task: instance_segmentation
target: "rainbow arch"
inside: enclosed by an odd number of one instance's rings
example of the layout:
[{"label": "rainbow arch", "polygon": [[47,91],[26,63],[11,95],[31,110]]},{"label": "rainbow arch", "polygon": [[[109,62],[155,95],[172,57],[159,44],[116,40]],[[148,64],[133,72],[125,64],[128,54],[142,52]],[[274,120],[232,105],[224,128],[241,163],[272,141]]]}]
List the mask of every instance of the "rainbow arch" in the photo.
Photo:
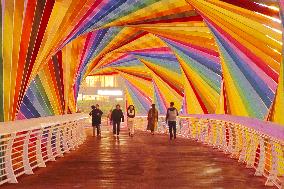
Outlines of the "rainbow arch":
[{"label": "rainbow arch", "polygon": [[49,0],[1,0],[1,25],[0,82],[0,121],[6,121],[76,112],[76,100],[82,80],[88,75],[109,74],[120,74],[125,82],[125,90],[128,101],[136,105],[141,113],[145,113],[149,105],[153,102],[157,104],[160,112],[164,113],[169,101],[174,101],[184,114],[228,114],[256,118],[284,124],[284,100],[283,35],[283,1],[241,0],[130,0],[65,0],[61,1]]}]

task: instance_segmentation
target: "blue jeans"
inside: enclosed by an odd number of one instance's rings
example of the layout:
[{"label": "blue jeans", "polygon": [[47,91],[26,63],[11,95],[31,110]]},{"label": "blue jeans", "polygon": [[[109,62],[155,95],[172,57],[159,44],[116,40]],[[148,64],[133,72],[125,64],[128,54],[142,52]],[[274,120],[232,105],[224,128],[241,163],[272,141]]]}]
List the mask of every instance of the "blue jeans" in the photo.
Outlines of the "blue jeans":
[{"label": "blue jeans", "polygon": [[175,139],[176,137],[176,121],[168,121],[169,130],[170,134],[170,139],[172,139],[173,135]]}]

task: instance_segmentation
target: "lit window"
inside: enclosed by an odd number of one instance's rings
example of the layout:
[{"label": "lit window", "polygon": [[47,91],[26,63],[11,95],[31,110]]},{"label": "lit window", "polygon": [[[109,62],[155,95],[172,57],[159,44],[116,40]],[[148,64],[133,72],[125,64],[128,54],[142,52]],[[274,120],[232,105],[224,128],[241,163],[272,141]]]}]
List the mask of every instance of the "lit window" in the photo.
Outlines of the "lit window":
[{"label": "lit window", "polygon": [[94,76],[91,76],[90,81],[90,87],[95,87],[95,83]]},{"label": "lit window", "polygon": [[82,100],[82,96],[83,97],[81,93],[79,93],[77,99],[78,100]]},{"label": "lit window", "polygon": [[114,87],[114,76],[105,76],[105,87]]},{"label": "lit window", "polygon": [[87,76],[85,82],[86,80],[86,86],[89,87],[117,87],[117,81],[115,77],[116,76]]},{"label": "lit window", "polygon": [[87,76],[85,80],[86,81],[86,85],[89,86],[89,76]]},{"label": "lit window", "polygon": [[101,87],[101,77],[99,76],[94,76],[94,83],[95,87]]}]

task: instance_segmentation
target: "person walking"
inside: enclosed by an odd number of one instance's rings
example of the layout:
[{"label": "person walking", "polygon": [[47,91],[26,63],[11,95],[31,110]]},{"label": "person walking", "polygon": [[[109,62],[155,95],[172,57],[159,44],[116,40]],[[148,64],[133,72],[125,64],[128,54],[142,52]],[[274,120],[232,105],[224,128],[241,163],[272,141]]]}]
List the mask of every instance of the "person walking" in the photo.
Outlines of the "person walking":
[{"label": "person walking", "polygon": [[174,106],[174,102],[170,102],[170,108],[167,109],[166,120],[167,124],[168,122],[170,136],[170,140],[172,140],[172,138],[176,139],[176,119],[178,115],[179,115],[177,110]]},{"label": "person walking", "polygon": [[94,105],[91,106],[92,110],[89,114],[91,117],[92,115],[92,122],[93,132],[93,136],[95,136],[95,131],[97,128],[97,136],[101,136],[101,131],[100,127],[101,123],[101,118],[103,114],[103,112],[99,109],[99,105],[97,103],[95,107]]},{"label": "person walking", "polygon": [[129,132],[129,136],[133,137],[134,133],[134,125],[135,111],[135,107],[132,105],[130,105],[127,110],[127,124]]},{"label": "person walking", "polygon": [[111,124],[111,116],[113,109],[114,108],[111,108],[107,116],[107,125],[110,126]]},{"label": "person walking", "polygon": [[120,129],[120,125],[121,121],[124,122],[124,116],[119,104],[117,104],[115,109],[113,110],[111,115],[111,119],[113,126],[113,132],[114,136],[119,136]]},{"label": "person walking", "polygon": [[154,131],[156,130],[158,122],[158,111],[155,107],[155,104],[152,104],[152,106],[150,110],[148,112],[148,118],[147,116],[148,123],[147,130],[150,130],[152,134],[153,135],[154,135]]}]

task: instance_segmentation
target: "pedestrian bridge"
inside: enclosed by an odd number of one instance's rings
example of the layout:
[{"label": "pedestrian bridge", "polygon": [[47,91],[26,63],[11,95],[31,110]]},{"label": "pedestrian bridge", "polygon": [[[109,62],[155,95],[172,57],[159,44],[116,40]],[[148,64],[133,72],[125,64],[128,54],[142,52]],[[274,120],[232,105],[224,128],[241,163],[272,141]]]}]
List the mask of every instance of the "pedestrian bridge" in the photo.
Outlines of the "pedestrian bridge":
[{"label": "pedestrian bridge", "polygon": [[283,139],[284,132],[282,127],[272,123],[255,120],[222,115],[190,115],[178,118],[178,139],[170,141],[167,135],[167,129],[161,115],[157,132],[154,136],[145,131],[146,119],[142,116],[135,119],[137,133],[133,138],[129,137],[125,127],[118,138],[113,136],[110,127],[104,126],[101,138],[89,136],[90,130],[87,121],[88,117],[84,114],[71,114],[73,115],[57,116],[19,121],[1,123],[1,133],[6,133],[1,136],[1,188],[42,188],[95,188],[224,188],[265,188],[265,184],[271,188],[283,188]]},{"label": "pedestrian bridge", "polygon": [[[0,0],[0,7],[0,153],[0,188],[158,188],[260,188],[269,187],[284,188],[283,176],[284,172],[284,116],[284,0]],[[105,108],[105,115],[115,103],[121,103],[123,110],[130,105],[135,105],[137,134],[134,138],[129,138],[125,133],[116,140],[106,131],[101,139],[88,137],[88,115],[75,113],[89,111],[89,105],[97,103]],[[164,116],[171,102],[175,102],[176,109],[181,113],[178,122],[178,140],[169,141]],[[151,104],[155,104],[160,116],[157,133],[154,137],[145,131],[146,119],[142,115],[146,115]],[[116,76],[121,82],[117,83]]]}]

